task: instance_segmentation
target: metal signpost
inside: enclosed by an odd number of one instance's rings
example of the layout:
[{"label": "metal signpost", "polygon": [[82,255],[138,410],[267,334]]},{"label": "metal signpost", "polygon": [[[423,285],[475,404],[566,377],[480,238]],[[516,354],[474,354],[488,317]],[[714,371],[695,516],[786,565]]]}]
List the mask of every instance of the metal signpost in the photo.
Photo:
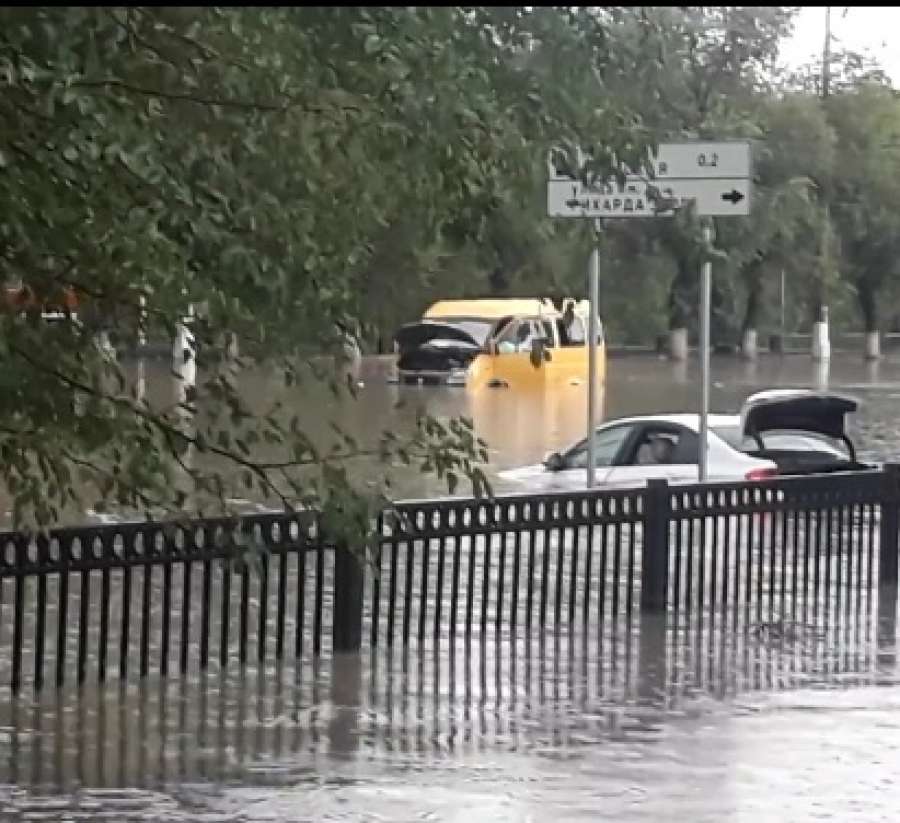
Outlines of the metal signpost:
[{"label": "metal signpost", "polygon": [[[547,192],[548,216],[558,217],[599,219],[667,216],[682,205],[693,202],[698,215],[706,218],[750,215],[751,160],[749,140],[720,142],[694,141],[660,144],[644,176],[627,171],[623,186],[614,180],[587,185],[569,176],[560,175],[552,167]],[[701,270],[700,350],[701,372],[699,478],[702,483],[708,478],[707,454],[709,398],[711,262],[706,255]],[[594,442],[596,377],[596,336],[599,264],[599,253],[596,246],[591,254],[588,276],[589,307],[589,363],[587,440],[588,446],[587,487],[594,487],[596,466]],[[712,243],[712,222],[707,218],[704,227],[704,241],[708,251]]]},{"label": "metal signpost", "polygon": [[596,461],[594,430],[596,415],[596,368],[597,308],[599,300],[599,249],[595,245],[590,254],[588,277],[589,299],[589,310],[588,335],[589,339],[588,362],[589,377],[588,386],[587,428],[588,432],[587,464],[588,468],[587,485],[589,489],[594,486]]}]

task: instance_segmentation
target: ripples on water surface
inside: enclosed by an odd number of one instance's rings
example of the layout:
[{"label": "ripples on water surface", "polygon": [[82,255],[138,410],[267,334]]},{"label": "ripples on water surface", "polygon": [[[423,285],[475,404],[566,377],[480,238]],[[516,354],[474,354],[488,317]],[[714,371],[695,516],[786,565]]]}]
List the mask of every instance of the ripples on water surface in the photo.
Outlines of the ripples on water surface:
[{"label": "ripples on water surface", "polygon": [[[0,698],[0,820],[219,821],[516,821],[679,820],[691,821],[896,820],[900,799],[895,768],[900,761],[900,687],[895,680],[892,648],[880,649],[865,630],[851,647],[820,636],[774,641],[744,633],[706,645],[684,627],[658,638],[636,627],[587,657],[579,639],[547,637],[545,644],[473,644],[471,655],[424,652],[408,657],[323,660],[317,671],[267,670],[180,680],[43,692],[39,700]],[[383,362],[370,362],[364,371],[366,406],[335,411],[351,428],[380,427],[414,414],[392,410],[397,399],[421,399],[437,414],[471,414],[481,435],[490,440],[496,469],[532,461],[580,436],[584,421],[584,391],[538,403],[498,394],[475,401],[458,390],[385,387]],[[900,458],[900,365],[889,360],[867,368],[856,358],[835,359],[827,376],[803,356],[750,364],[714,359],[713,409],[734,410],[751,391],[776,386],[823,385],[850,390],[864,401],[856,434],[865,458]],[[604,404],[605,416],[696,408],[695,371],[650,358],[611,359]],[[266,395],[264,381],[247,392]]]}]

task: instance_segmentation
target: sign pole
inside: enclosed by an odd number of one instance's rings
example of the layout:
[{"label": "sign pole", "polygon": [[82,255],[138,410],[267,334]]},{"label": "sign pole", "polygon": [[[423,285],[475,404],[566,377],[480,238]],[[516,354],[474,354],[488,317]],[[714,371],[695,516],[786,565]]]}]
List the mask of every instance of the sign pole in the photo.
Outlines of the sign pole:
[{"label": "sign pole", "polygon": [[[700,317],[700,347],[701,395],[700,412],[699,482],[706,482],[708,478],[708,423],[710,384],[710,325],[711,303],[711,259],[707,256],[702,263],[700,289],[701,294]],[[703,230],[703,238],[707,254],[711,247],[713,234],[711,220],[705,220]]]},{"label": "sign pole", "polygon": [[[588,373],[587,434],[587,487],[592,489],[595,484],[596,465],[595,442],[594,433],[596,422],[596,364],[599,264],[599,250],[596,241],[590,255],[588,270],[589,312],[588,327]],[[596,226],[599,234],[600,221],[596,220]]]}]

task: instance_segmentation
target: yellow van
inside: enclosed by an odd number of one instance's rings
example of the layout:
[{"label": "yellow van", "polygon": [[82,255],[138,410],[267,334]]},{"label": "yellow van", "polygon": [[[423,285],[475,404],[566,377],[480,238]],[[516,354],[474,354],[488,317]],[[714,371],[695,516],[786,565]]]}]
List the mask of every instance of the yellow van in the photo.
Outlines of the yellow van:
[{"label": "yellow van", "polygon": [[[397,381],[403,384],[462,385],[475,389],[482,387],[532,388],[586,382],[588,375],[588,328],[589,306],[588,301],[536,299],[497,299],[443,300],[433,304],[419,321],[405,325],[394,335],[397,353]],[[602,323],[598,321],[597,358],[597,382],[605,380],[606,354]]]}]

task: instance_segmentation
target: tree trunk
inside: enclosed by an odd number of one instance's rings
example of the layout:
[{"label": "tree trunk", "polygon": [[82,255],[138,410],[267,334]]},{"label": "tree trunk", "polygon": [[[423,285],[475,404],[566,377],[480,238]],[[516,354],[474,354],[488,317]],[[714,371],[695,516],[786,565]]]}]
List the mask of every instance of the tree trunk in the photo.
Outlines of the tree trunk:
[{"label": "tree trunk", "polygon": [[510,282],[508,274],[502,265],[498,265],[489,273],[488,280],[491,295],[501,297],[507,295],[509,290]]},{"label": "tree trunk", "polygon": [[669,355],[672,360],[679,361],[686,361],[688,352],[688,332],[686,327],[670,329]]},{"label": "tree trunk", "polygon": [[751,262],[744,273],[744,278],[747,288],[747,297],[741,329],[741,355],[749,360],[757,359],[757,351],[758,327],[762,304],[760,298],[762,282],[761,274],[762,266],[762,260]]},{"label": "tree trunk", "polygon": [[735,306],[729,304],[729,295],[723,287],[723,279],[715,276],[714,272],[711,285],[710,328],[710,344],[714,351],[727,351],[733,354],[736,332],[733,322],[737,314]]},{"label": "tree trunk", "polygon": [[747,289],[747,297],[741,331],[745,332],[749,329],[758,329],[760,314],[762,306],[760,299],[761,287],[761,277],[762,261],[754,261],[742,273]]},{"label": "tree trunk", "polygon": [[877,295],[876,291],[866,279],[860,278],[856,283],[858,300],[864,324],[864,332],[869,333],[876,331],[878,327],[878,316]]},{"label": "tree trunk", "polygon": [[826,305],[826,301],[824,297],[824,289],[820,288],[819,284],[816,284],[808,305],[809,309],[809,322],[814,323],[819,322],[822,318],[823,310]]},{"label": "tree trunk", "polygon": [[697,303],[696,282],[699,276],[698,272],[691,270],[689,261],[683,259],[678,261],[678,271],[671,285],[669,295],[669,327],[670,331],[687,328],[695,314],[692,310]]},{"label": "tree trunk", "polygon": [[879,331],[875,330],[871,330],[866,332],[864,340],[864,358],[867,360],[877,360],[881,358],[880,335]]},{"label": "tree trunk", "polygon": [[742,334],[741,349],[741,353],[744,358],[748,360],[755,360],[757,356],[757,330],[754,328],[745,328]]}]

